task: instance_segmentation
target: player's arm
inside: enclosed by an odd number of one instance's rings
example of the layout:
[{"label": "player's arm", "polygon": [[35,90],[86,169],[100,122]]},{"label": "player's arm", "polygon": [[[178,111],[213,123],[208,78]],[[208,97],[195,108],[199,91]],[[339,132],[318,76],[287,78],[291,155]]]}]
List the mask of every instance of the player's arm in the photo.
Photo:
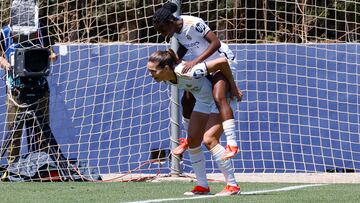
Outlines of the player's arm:
[{"label": "player's arm", "polygon": [[204,62],[203,61],[205,60],[215,53],[221,46],[220,40],[218,38],[211,30],[209,31],[208,31],[204,38],[209,42],[209,45],[207,49],[199,56],[194,60],[198,63]]},{"label": "player's arm", "polygon": [[209,44],[206,50],[196,58],[194,60],[186,62],[185,67],[183,71],[183,73],[190,71],[192,67],[199,63],[203,62],[205,60],[213,54],[221,47],[221,43],[217,36],[213,33],[206,23],[202,20],[200,20],[196,22],[196,24],[191,28],[195,30],[195,33],[197,33],[207,40]]}]

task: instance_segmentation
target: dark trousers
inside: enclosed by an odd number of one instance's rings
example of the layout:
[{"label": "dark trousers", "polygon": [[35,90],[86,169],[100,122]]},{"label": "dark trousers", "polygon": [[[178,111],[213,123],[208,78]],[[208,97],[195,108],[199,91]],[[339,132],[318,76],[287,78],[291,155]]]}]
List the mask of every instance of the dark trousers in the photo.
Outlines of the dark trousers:
[{"label": "dark trousers", "polygon": [[37,152],[44,151],[50,155],[55,156],[56,160],[53,161],[65,160],[62,154],[60,149],[52,133],[49,122],[49,92],[47,88],[42,97],[38,98],[34,103],[27,107],[20,107],[13,102],[10,97],[17,103],[21,105],[22,101],[17,98],[16,95],[10,96],[8,92],[7,105],[7,123],[9,144],[7,150],[8,154],[7,159],[9,164],[13,163],[20,155],[22,135],[24,126],[28,145],[27,146],[29,152]]}]

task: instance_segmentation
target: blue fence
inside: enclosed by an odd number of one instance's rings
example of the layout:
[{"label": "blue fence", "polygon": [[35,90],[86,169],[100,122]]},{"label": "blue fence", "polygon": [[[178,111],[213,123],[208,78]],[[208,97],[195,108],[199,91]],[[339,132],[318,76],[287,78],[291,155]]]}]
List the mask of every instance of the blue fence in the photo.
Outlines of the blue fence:
[{"label": "blue fence", "polygon": [[[352,169],[360,172],[359,113],[359,93],[360,69],[357,65],[360,61],[358,44],[310,44],[306,45],[286,44],[268,45],[231,45],[238,59],[238,69],[236,75],[239,86],[245,94],[244,99],[238,106],[235,113],[238,125],[239,142],[241,147],[241,153],[233,160],[237,172],[304,172]],[[169,149],[169,95],[167,85],[154,83],[147,75],[146,67],[147,57],[155,50],[166,48],[162,45],[128,45],[124,44],[102,45],[94,45],[80,44],[61,48],[63,53],[52,67],[52,74],[49,78],[51,89],[51,125],[55,135],[63,150],[69,158],[87,160],[90,166],[98,167],[102,173],[125,172],[135,168],[150,158],[152,149]],[[186,152],[183,165],[185,172],[191,171]],[[6,105],[0,105],[0,111],[4,121]],[[5,83],[0,90],[4,93],[0,100],[5,104]],[[207,161],[209,172],[214,170],[213,162]],[[4,122],[0,122],[1,129],[5,129]],[[166,162],[163,171],[168,173]],[[55,50],[59,53],[60,47],[56,45]],[[149,165],[148,169],[159,167]],[[207,152],[206,156],[210,161],[210,156]]]}]

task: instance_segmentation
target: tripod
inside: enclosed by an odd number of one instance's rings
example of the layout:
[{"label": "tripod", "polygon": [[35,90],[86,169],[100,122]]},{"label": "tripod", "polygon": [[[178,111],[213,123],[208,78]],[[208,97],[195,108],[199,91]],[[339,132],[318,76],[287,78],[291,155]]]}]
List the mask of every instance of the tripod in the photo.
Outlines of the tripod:
[{"label": "tripod", "polygon": [[[0,153],[2,158],[14,140],[14,137],[15,133],[22,133],[23,126],[25,125],[28,145],[28,153],[34,152],[45,151],[56,164],[57,166],[57,170],[59,171],[61,180],[66,180],[71,175],[69,167],[69,163],[62,153],[60,148],[54,136],[51,131],[51,129],[43,111],[37,109],[36,105],[47,98],[40,98],[35,102],[30,105],[20,106],[17,111],[14,120],[14,124],[12,128],[7,133],[3,142]],[[16,138],[15,139],[21,139],[21,135]],[[15,102],[14,100],[11,101]]]}]

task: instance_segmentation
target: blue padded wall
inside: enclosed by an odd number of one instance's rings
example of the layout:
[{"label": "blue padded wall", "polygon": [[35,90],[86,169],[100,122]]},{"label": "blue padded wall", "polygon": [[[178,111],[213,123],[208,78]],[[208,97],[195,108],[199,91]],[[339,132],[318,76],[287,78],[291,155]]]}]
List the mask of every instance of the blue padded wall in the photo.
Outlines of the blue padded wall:
[{"label": "blue padded wall", "polygon": [[[231,45],[238,59],[236,78],[245,95],[243,101],[239,103],[235,112],[241,153],[233,160],[237,172],[296,172],[353,169],[360,172],[359,115],[359,90],[360,72],[359,65],[359,44],[265,44],[263,45]],[[146,67],[147,57],[155,50],[166,48],[162,45],[136,45],[118,44],[104,45],[80,44],[66,46],[67,54],[61,55],[53,65],[49,82],[51,86],[51,125],[56,137],[67,157],[87,161],[90,166],[98,167],[102,173],[125,172],[135,168],[150,158],[150,150],[155,149],[169,149],[169,97],[168,87],[163,84],[155,84],[147,74]],[[183,166],[186,173],[192,169],[186,152]],[[3,93],[0,100],[5,104],[5,82],[1,89]],[[214,171],[214,164],[209,160],[207,164],[209,172]],[[1,104],[0,111],[5,121],[5,106]],[[149,165],[149,172],[158,167]],[[0,122],[1,129],[5,129],[4,122]],[[167,165],[161,172],[168,172]],[[54,48],[59,53],[59,44]],[[208,161],[211,156],[206,152]]]}]

